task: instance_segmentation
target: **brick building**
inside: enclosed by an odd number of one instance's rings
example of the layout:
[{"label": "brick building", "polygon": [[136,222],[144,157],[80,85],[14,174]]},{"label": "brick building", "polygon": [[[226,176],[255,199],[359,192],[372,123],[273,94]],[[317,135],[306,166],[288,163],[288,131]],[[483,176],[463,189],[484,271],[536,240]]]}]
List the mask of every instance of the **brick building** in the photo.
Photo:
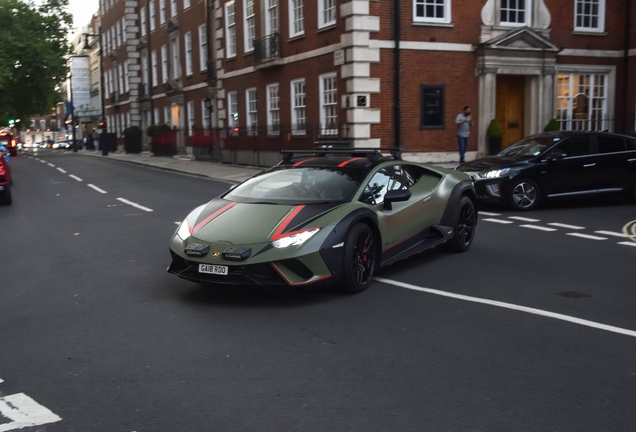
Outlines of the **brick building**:
[{"label": "brick building", "polygon": [[109,130],[121,132],[128,124],[170,124],[189,136],[196,127],[221,129],[220,140],[259,150],[311,145],[316,141],[348,140],[359,146],[393,146],[398,142],[407,158],[425,161],[452,161],[458,159],[454,120],[465,104],[473,108],[473,124],[467,158],[488,153],[485,130],[492,119],[496,119],[504,131],[504,145],[543,129],[550,119],[557,118],[563,129],[604,129],[627,133],[635,131],[636,85],[631,78],[636,75],[636,0],[350,0],[126,0],[101,0],[104,63]]}]

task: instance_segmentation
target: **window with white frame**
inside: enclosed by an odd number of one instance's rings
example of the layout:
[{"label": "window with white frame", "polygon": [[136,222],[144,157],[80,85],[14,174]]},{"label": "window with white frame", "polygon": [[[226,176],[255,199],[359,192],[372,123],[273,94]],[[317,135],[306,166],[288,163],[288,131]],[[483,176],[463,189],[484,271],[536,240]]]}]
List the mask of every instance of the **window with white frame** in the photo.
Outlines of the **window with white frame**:
[{"label": "window with white frame", "polygon": [[110,32],[107,30],[105,33],[105,50],[104,55],[105,55],[111,51],[111,45],[110,36]]},{"label": "window with white frame", "polygon": [[265,23],[266,25],[266,34],[270,35],[278,32],[278,0],[267,0],[267,9],[266,14],[267,14]]},{"label": "window with white frame", "polygon": [[174,17],[177,15],[177,0],[171,0],[171,12],[170,10],[171,15],[169,16]]},{"label": "window with white frame", "polygon": [[257,133],[258,122],[257,121],[257,95],[256,88],[246,89],[246,107],[247,133],[250,135],[256,135]]},{"label": "window with white frame", "polygon": [[165,44],[161,46],[161,51],[162,73],[162,82],[163,84],[167,83],[168,79],[169,70],[168,67],[168,59],[167,44],[166,46]]},{"label": "window with white frame", "polygon": [[193,132],[195,124],[195,111],[194,102],[190,100],[187,104],[188,127],[188,135],[191,136]]},{"label": "window with white frame", "polygon": [[172,64],[173,79],[177,79],[180,78],[181,74],[179,51],[178,39],[176,37],[171,40],[171,44]]},{"label": "window with white frame", "polygon": [[119,76],[119,84],[118,93],[120,94],[124,93],[124,83],[123,64],[119,64],[117,68]]},{"label": "window with white frame", "polygon": [[146,27],[147,23],[146,18],[146,8],[145,6],[140,9],[140,14],[141,32],[141,36],[145,36],[146,34]]},{"label": "window with white frame", "polygon": [[206,24],[203,24],[198,27],[199,45],[199,53],[200,67],[200,71],[204,71],[207,70],[208,55],[207,48],[207,31]]},{"label": "window with white frame", "polygon": [[165,0],[159,0],[159,21],[160,25],[164,24],[166,20],[166,5]]},{"label": "window with white frame", "polygon": [[244,49],[245,53],[253,51],[254,47],[255,33],[255,7],[254,0],[243,0],[244,22]]},{"label": "window with white frame", "polygon": [[154,116],[154,120],[155,124],[159,124],[161,123],[159,115],[159,110],[158,108],[154,108],[153,112]]},{"label": "window with white frame", "polygon": [[269,135],[278,135],[280,132],[280,123],[279,100],[279,84],[272,84],[267,86],[267,129]]},{"label": "window with white frame", "polygon": [[129,79],[129,60],[125,60],[124,63],[124,91],[125,93],[129,92],[129,84],[130,86]]},{"label": "window with white frame", "polygon": [[154,0],[151,0],[149,3],[149,12],[150,18],[149,16],[150,24],[150,31],[153,31],[155,28],[155,11]]},{"label": "window with white frame", "polygon": [[290,37],[298,36],[304,34],[304,9],[303,0],[289,0],[289,31]]},{"label": "window with white frame", "polygon": [[229,92],[227,97],[228,99],[228,108],[227,106],[228,114],[228,127],[233,128],[238,128],[239,124],[238,101],[238,97],[237,92]]},{"label": "window with white frame", "polygon": [[336,20],[336,0],[318,0],[318,14],[319,28],[335,24]]},{"label": "window with white frame", "polygon": [[531,0],[500,0],[500,25],[517,26],[531,26],[531,15],[532,11],[531,4]]},{"label": "window with white frame", "polygon": [[115,38],[116,42],[115,47],[117,47],[121,46],[122,41],[121,34],[121,22],[119,21],[117,21],[115,25]]},{"label": "window with white frame", "polygon": [[236,40],[236,34],[235,7],[234,0],[225,4],[225,25],[227,58],[235,57],[237,53]]},{"label": "window with white frame", "polygon": [[605,12],[605,0],[576,0],[575,11],[575,24],[574,28],[576,31],[597,32],[604,32]]},{"label": "window with white frame", "polygon": [[150,93],[148,91],[149,85],[148,87],[149,79],[149,68],[147,54],[145,51],[141,53],[141,63],[142,75],[141,79],[144,86],[144,96],[146,96]]},{"label": "window with white frame", "polygon": [[186,9],[190,7],[191,5],[191,1],[189,0],[184,0],[184,9]]},{"label": "window with white frame", "polygon": [[299,79],[291,81],[291,106],[292,134],[299,135],[304,135],[306,132],[306,122],[305,79]]},{"label": "window with white frame", "polygon": [[319,80],[320,90],[320,110],[321,132],[322,135],[336,135],[338,126],[337,115],[337,78],[335,73],[321,75]]},{"label": "window with white frame", "polygon": [[211,124],[210,121],[210,113],[208,109],[206,108],[206,104],[205,100],[201,100],[201,106],[202,122],[203,128],[207,130],[210,129]]},{"label": "window with white frame", "polygon": [[168,106],[164,106],[163,112],[164,118],[164,123],[170,126],[171,126],[171,118],[170,107]]},{"label": "window with white frame", "polygon": [[561,130],[609,130],[612,126],[607,114],[607,96],[608,76],[604,74],[565,74],[559,73],[557,79],[557,118]]},{"label": "window with white frame", "polygon": [[185,57],[186,67],[186,75],[189,76],[193,74],[193,53],[192,40],[192,36],[191,32],[187,32],[184,36],[185,53],[186,59]]},{"label": "window with white frame", "polygon": [[158,85],[157,72],[157,55],[156,51],[152,51],[151,55],[151,59],[152,79],[152,83],[153,87]]},{"label": "window with white frame", "polygon": [[451,0],[413,0],[413,18],[414,22],[448,23],[450,23],[451,11]]},{"label": "window with white frame", "polygon": [[126,29],[126,19],[124,16],[121,20],[122,38],[122,44],[126,44],[127,40]]}]

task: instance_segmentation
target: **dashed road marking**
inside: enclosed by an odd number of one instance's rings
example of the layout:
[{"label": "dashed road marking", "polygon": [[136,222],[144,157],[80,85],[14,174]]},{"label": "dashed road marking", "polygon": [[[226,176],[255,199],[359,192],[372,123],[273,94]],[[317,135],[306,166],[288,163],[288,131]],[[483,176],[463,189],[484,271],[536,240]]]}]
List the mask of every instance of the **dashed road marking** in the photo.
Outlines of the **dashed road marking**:
[{"label": "dashed road marking", "polygon": [[106,191],[92,184],[88,184],[88,188],[89,187],[95,190],[100,193],[104,194],[108,193]]},{"label": "dashed road marking", "polygon": [[584,227],[583,227],[572,225],[565,224],[559,223],[548,223],[547,225],[564,228],[568,229],[572,229],[581,230],[586,228]]},{"label": "dashed road marking", "polygon": [[47,165],[51,167],[55,167],[55,165],[51,163],[47,163]]},{"label": "dashed road marking", "polygon": [[608,231],[595,231],[596,234],[606,235],[610,236],[619,237],[623,238],[626,237],[623,233],[620,233]]},{"label": "dashed road marking", "polygon": [[501,214],[497,213],[495,213],[479,211],[479,215],[490,216],[501,216]]},{"label": "dashed road marking", "polygon": [[61,421],[61,418],[45,407],[39,404],[31,398],[23,393],[16,394],[0,398],[0,413],[3,417],[8,418],[12,422],[0,424],[0,432],[4,432],[19,429],[44,425]]},{"label": "dashed road marking", "polygon": [[58,167],[57,170],[63,173],[68,173],[63,169]]},{"label": "dashed road marking", "polygon": [[593,240],[607,240],[607,238],[606,237],[602,237],[590,235],[579,233],[566,233],[566,235],[588,239]]},{"label": "dashed road marking", "polygon": [[44,160],[38,160],[42,163],[46,163],[46,161]]},{"label": "dashed road marking", "polygon": [[117,198],[117,200],[134,207],[147,212],[153,212],[153,210],[149,208],[142,206],[136,203],[130,201],[123,198]]},{"label": "dashed road marking", "polygon": [[178,222],[173,222],[177,225],[180,225],[182,223],[180,222],[176,221]]},{"label": "dashed road marking", "polygon": [[538,230],[549,232],[553,232],[558,230],[554,228],[552,228],[534,225],[520,225],[520,227],[521,227]]},{"label": "dashed road marking", "polygon": [[482,219],[482,221],[489,222],[497,223],[502,224],[513,224],[513,222],[511,221],[497,219],[487,218],[486,219]]},{"label": "dashed road marking", "polygon": [[628,246],[636,247],[636,242],[620,242],[618,243],[617,244]]},{"label": "dashed road marking", "polygon": [[628,336],[636,338],[636,331],[617,327],[556,313],[528,307],[492,300],[452,293],[444,291],[421,287],[401,282],[383,278],[375,277],[374,279],[379,282],[407,289],[455,299],[513,310],[526,313],[555,319],[579,325]]},{"label": "dashed road marking", "polygon": [[509,219],[512,219],[520,221],[529,222],[540,222],[540,220],[530,218],[515,216],[510,216]]},{"label": "dashed road marking", "polygon": [[80,182],[84,181],[80,178],[74,175],[71,174],[68,176]]}]

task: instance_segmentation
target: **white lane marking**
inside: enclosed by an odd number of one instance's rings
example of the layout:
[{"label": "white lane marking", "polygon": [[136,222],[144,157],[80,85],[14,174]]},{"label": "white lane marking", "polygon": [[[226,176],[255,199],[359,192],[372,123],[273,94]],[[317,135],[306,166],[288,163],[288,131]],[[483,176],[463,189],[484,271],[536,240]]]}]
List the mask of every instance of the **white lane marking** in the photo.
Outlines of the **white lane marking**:
[{"label": "white lane marking", "polygon": [[62,420],[61,418],[23,393],[20,393],[0,398],[0,414],[5,417],[11,420],[11,422],[0,424],[0,432],[2,432],[29,427],[40,426],[46,424],[58,422]]},{"label": "white lane marking", "polygon": [[92,184],[88,184],[88,188],[89,187],[103,194],[106,194],[107,192],[100,188]]},{"label": "white lane marking", "polygon": [[617,243],[617,244],[629,246],[636,247],[636,242],[621,242]]},{"label": "white lane marking", "polygon": [[83,181],[82,179],[74,175],[71,174],[68,176],[80,182]]},{"label": "white lane marking", "polygon": [[51,163],[47,163],[47,165],[51,167],[55,167],[55,165]]},{"label": "white lane marking", "polygon": [[529,222],[539,222],[540,220],[530,218],[515,216],[510,216],[509,219],[512,219],[520,221]]},{"label": "white lane marking", "polygon": [[63,169],[58,167],[57,170],[63,173],[65,173],[67,172]]},{"label": "white lane marking", "polygon": [[3,383],[4,381],[4,380],[0,378],[0,383]]},{"label": "white lane marking", "polygon": [[569,229],[573,229],[578,230],[585,229],[585,227],[583,227],[571,225],[559,223],[548,223],[547,225],[564,228]]},{"label": "white lane marking", "polygon": [[514,222],[510,221],[503,220],[488,218],[484,218],[486,219],[482,219],[482,221],[489,222],[497,223],[502,224],[511,224]]},{"label": "white lane marking", "polygon": [[544,227],[535,225],[520,225],[520,227],[521,227],[538,230],[550,232],[557,231],[557,229],[553,228]]},{"label": "white lane marking", "polygon": [[397,286],[403,288],[456,299],[470,302],[483,304],[527,313],[542,316],[602,330],[634,337],[636,338],[636,331],[617,327],[582,319],[571,316],[556,313],[528,307],[493,300],[451,293],[439,290],[421,287],[393,280],[376,277],[374,279],[382,283]]},{"label": "white lane marking", "polygon": [[38,161],[41,159],[37,158],[33,158]]},{"label": "white lane marking", "polygon": [[44,160],[38,160],[42,163],[46,163],[46,161]]},{"label": "white lane marking", "polygon": [[595,231],[595,233],[603,235],[606,235],[611,236],[624,238],[627,237],[625,234],[616,232],[606,231]]},{"label": "white lane marking", "polygon": [[594,236],[585,234],[577,233],[566,233],[566,235],[583,238],[593,240],[607,240],[607,238],[605,237]]},{"label": "white lane marking", "polygon": [[173,222],[177,225],[180,225],[182,223],[180,222]]},{"label": "white lane marking", "polygon": [[479,211],[479,215],[490,216],[501,216],[501,214],[497,213],[495,213]]},{"label": "white lane marking", "polygon": [[148,212],[153,212],[153,210],[149,208],[145,207],[133,202],[127,200],[123,198],[118,198],[116,199],[124,203],[132,206],[141,210]]}]

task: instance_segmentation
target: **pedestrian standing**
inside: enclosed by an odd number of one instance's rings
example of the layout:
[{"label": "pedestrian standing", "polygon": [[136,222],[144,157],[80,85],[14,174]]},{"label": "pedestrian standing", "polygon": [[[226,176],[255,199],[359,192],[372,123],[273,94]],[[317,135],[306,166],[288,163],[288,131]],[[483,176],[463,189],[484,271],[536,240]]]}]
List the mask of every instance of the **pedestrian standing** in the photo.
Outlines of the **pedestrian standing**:
[{"label": "pedestrian standing", "polygon": [[465,159],[465,154],[467,146],[468,138],[470,134],[470,128],[472,127],[471,110],[468,105],[464,107],[463,112],[459,114],[456,118],[455,123],[457,127],[457,133],[459,148],[460,159],[460,163],[464,163]]},{"label": "pedestrian standing", "polygon": [[94,130],[92,134],[93,144],[94,142],[94,148],[96,152],[99,151],[99,134],[97,130]]}]

